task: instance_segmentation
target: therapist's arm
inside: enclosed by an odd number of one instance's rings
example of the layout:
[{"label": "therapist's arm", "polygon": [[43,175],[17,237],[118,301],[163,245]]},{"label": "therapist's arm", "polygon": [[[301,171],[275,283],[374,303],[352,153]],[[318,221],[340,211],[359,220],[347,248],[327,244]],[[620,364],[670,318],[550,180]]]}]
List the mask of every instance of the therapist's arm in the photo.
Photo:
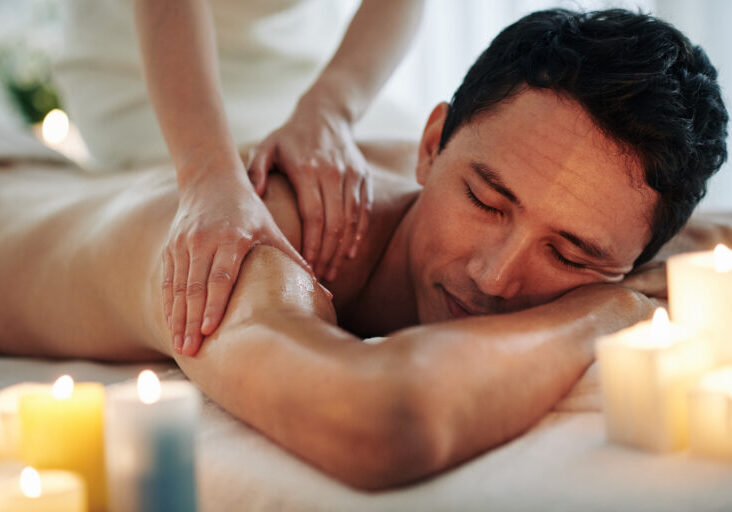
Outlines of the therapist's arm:
[{"label": "therapist's arm", "polygon": [[402,484],[441,471],[520,434],[545,414],[571,387],[593,360],[594,338],[649,316],[653,304],[636,292],[613,285],[591,285],[569,293],[550,304],[507,315],[469,318],[451,322],[416,327],[397,332],[378,345],[368,345],[334,325],[335,313],[319,285],[283,255],[268,247],[257,247],[245,261],[229,310],[219,330],[207,339],[196,359],[173,355],[184,372],[215,401],[292,452],[348,484],[359,488],[379,489]]},{"label": "therapist's arm", "polygon": [[179,195],[178,209],[162,253],[164,272],[162,283],[164,310],[173,346],[178,353],[195,354],[203,336],[213,331],[223,315],[243,258],[255,242],[274,245],[306,268],[306,263],[283,235],[251,185],[228,127],[218,75],[217,53],[211,11],[207,0],[135,0],[135,17],[149,95],[176,170]]},{"label": "therapist's arm", "polygon": [[345,257],[353,258],[368,228],[373,198],[371,180],[368,166],[353,138],[353,125],[362,117],[377,94],[405,55],[421,22],[424,0],[362,0],[337,50],[313,85],[303,94],[288,121],[259,144],[249,168],[253,183],[261,194],[265,188],[267,173],[275,167],[288,176],[297,193],[299,209],[304,222],[303,254],[318,276],[330,281],[335,280]]}]

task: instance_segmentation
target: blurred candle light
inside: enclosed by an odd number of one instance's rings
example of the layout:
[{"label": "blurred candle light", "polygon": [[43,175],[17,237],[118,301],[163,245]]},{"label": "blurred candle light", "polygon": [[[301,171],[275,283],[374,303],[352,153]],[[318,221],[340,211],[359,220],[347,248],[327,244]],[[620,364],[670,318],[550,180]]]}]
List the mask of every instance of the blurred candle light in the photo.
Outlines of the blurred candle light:
[{"label": "blurred candle light", "polygon": [[142,402],[146,404],[152,404],[156,402],[160,399],[161,391],[161,387],[160,382],[155,373],[150,370],[143,370],[138,377],[138,394]]},{"label": "blurred candle light", "polygon": [[160,381],[153,371],[145,370],[139,374],[136,384],[131,382],[110,386],[105,421],[105,434],[109,503],[109,512],[155,512],[162,511],[195,512],[197,508],[195,470],[195,438],[196,426],[200,412],[200,396],[197,388],[187,381]]},{"label": "blurred candle light", "polygon": [[684,326],[699,333],[699,338],[710,346],[719,365],[732,363],[732,315],[729,309],[732,302],[732,251],[724,245],[720,244],[712,251],[681,254],[669,258],[667,265],[669,300],[671,316],[674,323]]},{"label": "blurred candle light", "polygon": [[36,470],[31,467],[26,467],[21,471],[20,484],[21,490],[25,496],[32,498],[38,498],[41,494],[41,485],[40,476]]},{"label": "blurred candle light", "polygon": [[68,375],[63,375],[57,379],[54,383],[52,387],[52,396],[57,399],[61,400],[70,398],[73,393],[74,383],[72,377]]},{"label": "blurred candle light", "polygon": [[696,381],[714,363],[708,347],[696,339],[691,331],[671,323],[665,310],[657,310],[652,321],[640,323],[611,335],[600,338],[597,343],[597,356],[601,381],[607,437],[612,441],[640,448],[659,452],[685,448],[688,442],[687,393]]},{"label": "blurred candle light", "polygon": [[103,511],[106,506],[106,482],[104,458],[104,423],[105,389],[100,383],[87,382],[75,383],[69,375],[63,375],[53,383],[22,394],[18,399],[18,415],[20,430],[20,456],[23,461],[39,469],[71,470],[77,473],[86,480],[87,503],[92,511]]},{"label": "blurred candle light", "polygon": [[693,453],[718,458],[732,459],[732,366],[726,366],[717,369],[705,375],[694,389],[689,394],[690,447]]},{"label": "blurred candle light", "polygon": [[730,272],[732,269],[732,251],[723,244],[718,244],[714,250],[714,263],[716,271],[722,273]]},{"label": "blurred candle light", "polygon": [[43,140],[49,145],[54,146],[62,143],[68,135],[69,131],[69,119],[67,114],[63,111],[59,109],[54,109],[47,113],[42,122],[41,132]]},{"label": "blurred candle light", "polygon": [[0,481],[0,512],[88,512],[84,480],[77,474],[66,471],[38,471],[32,467],[25,467],[18,476]]}]

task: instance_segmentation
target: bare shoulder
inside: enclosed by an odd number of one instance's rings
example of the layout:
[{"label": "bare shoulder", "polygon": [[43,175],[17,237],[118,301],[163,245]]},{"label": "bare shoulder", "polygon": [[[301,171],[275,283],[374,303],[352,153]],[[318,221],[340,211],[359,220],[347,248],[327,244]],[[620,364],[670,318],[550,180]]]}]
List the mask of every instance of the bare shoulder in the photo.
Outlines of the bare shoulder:
[{"label": "bare shoulder", "polygon": [[392,175],[398,176],[411,181],[415,181],[415,172],[417,160],[417,156],[418,142],[414,140],[403,139],[391,140],[367,140],[359,142],[359,147],[367,160],[371,165]]}]

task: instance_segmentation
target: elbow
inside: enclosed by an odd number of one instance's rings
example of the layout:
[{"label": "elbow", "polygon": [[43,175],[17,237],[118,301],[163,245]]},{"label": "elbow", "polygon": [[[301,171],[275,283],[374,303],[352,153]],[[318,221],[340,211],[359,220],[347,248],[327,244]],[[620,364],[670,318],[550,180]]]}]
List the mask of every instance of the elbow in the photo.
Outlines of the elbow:
[{"label": "elbow", "polygon": [[351,431],[351,435],[344,435],[334,438],[337,445],[333,452],[337,455],[327,470],[342,482],[359,490],[378,491],[409,484],[434,474],[447,467],[449,461],[445,450],[444,429],[437,428],[434,409],[430,408],[427,394],[399,378],[400,382],[388,386],[380,401],[364,409],[360,424]]}]

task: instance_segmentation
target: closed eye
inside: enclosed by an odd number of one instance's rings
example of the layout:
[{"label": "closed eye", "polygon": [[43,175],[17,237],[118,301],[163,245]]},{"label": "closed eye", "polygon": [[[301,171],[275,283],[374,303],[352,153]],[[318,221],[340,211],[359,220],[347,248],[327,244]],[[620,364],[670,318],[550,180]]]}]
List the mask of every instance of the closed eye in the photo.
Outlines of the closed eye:
[{"label": "closed eye", "polygon": [[573,269],[582,269],[587,268],[586,265],[575,262],[567,259],[552,246],[550,246],[553,256],[557,260],[563,265]]},{"label": "closed eye", "polygon": [[502,211],[498,209],[485,204],[474,194],[469,185],[466,184],[466,194],[473,204],[479,208],[493,214],[498,215],[502,215]]}]

